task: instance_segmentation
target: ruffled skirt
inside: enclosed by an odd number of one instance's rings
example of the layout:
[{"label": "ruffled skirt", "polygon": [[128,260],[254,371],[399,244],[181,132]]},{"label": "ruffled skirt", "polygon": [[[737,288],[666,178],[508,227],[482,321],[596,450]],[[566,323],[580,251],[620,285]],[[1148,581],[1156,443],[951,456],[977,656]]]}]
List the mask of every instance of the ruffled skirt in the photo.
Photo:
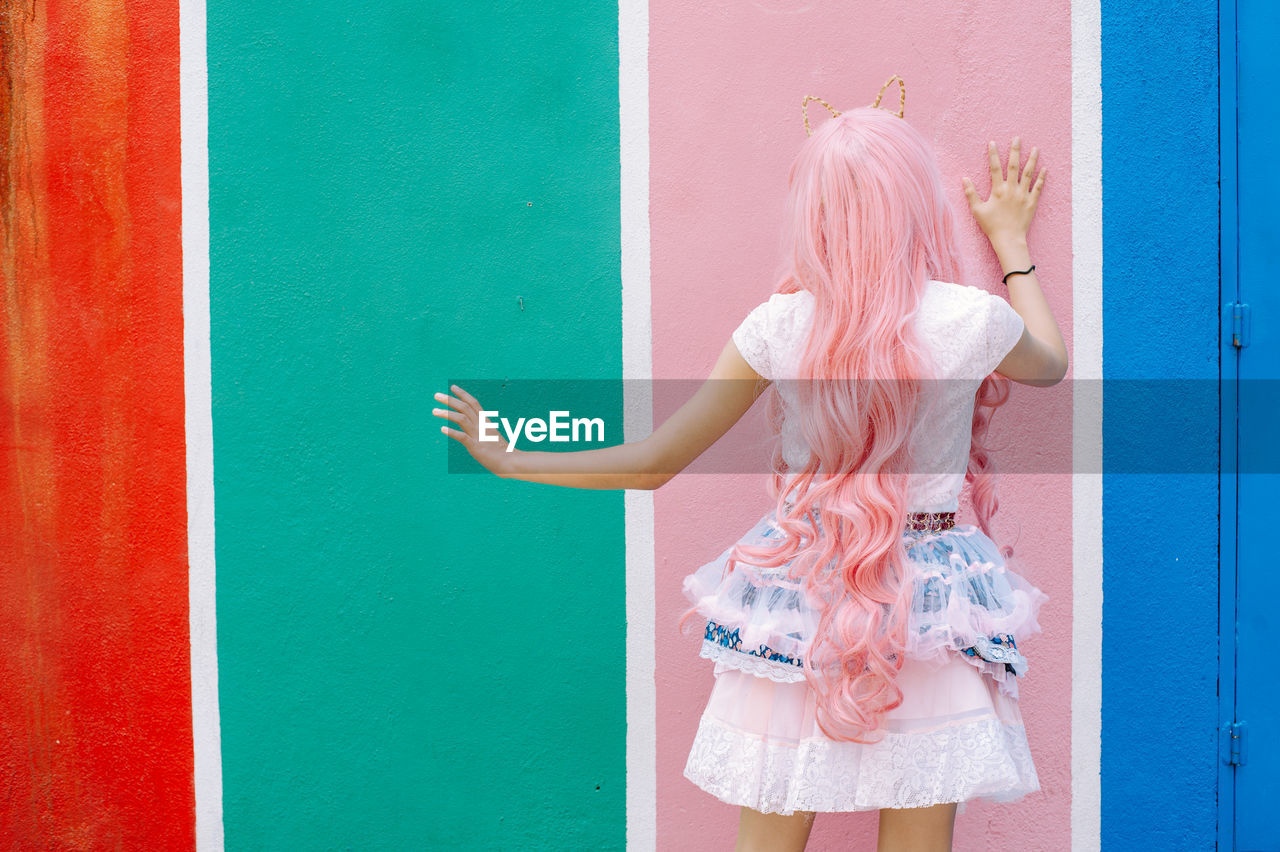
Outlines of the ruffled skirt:
[{"label": "ruffled skirt", "polygon": [[[946,532],[907,532],[902,539],[913,574],[906,654],[896,682],[904,694],[902,704],[885,715],[875,743],[854,743],[827,739],[815,721],[815,696],[804,675],[805,654],[819,617],[800,581],[787,578],[788,566],[764,569],[739,563],[727,577],[724,570],[732,547],[685,579],[684,592],[707,622],[700,655],[716,662],[716,680],[685,768],[685,777],[723,801],[764,812],[847,811],[927,806],[976,798],[1009,801],[1040,789],[1017,701],[1017,681],[1029,665],[1016,643],[1040,629],[1036,616],[1047,595],[1007,568],[996,544],[973,525],[960,525]],[[766,545],[783,537],[771,511],[739,540],[744,545]]]}]

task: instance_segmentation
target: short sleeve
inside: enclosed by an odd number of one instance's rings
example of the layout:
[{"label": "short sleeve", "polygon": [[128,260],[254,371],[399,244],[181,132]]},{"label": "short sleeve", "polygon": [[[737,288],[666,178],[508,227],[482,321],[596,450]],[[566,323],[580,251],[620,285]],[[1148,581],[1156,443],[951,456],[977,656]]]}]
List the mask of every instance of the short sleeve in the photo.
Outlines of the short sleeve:
[{"label": "short sleeve", "polygon": [[1007,301],[999,296],[984,291],[986,298],[984,315],[986,320],[986,362],[984,366],[984,375],[993,372],[1015,346],[1021,337],[1025,326],[1024,320]]},{"label": "short sleeve", "polygon": [[743,358],[758,374],[768,379],[773,379],[773,368],[769,343],[770,319],[772,300],[759,305],[752,310],[732,334],[732,339]]}]

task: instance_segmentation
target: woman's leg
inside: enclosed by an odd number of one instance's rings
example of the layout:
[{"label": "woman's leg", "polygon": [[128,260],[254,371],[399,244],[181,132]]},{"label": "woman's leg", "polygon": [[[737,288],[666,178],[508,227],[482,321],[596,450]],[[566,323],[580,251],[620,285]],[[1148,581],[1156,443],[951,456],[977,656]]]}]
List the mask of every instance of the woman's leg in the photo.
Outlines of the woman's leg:
[{"label": "woman's leg", "polygon": [[791,815],[767,814],[742,806],[735,852],[800,852],[804,849],[812,827],[814,812],[797,812]]},{"label": "woman's leg", "polygon": [[958,803],[945,803],[929,807],[898,809],[880,809],[880,814],[877,852],[951,852],[954,823]]}]

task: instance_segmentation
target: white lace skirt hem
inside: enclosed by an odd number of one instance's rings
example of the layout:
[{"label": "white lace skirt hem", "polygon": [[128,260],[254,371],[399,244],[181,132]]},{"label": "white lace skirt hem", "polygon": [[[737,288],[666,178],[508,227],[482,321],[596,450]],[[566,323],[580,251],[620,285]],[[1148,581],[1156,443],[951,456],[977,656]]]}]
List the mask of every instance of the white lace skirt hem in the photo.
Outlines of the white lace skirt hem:
[{"label": "white lace skirt hem", "polygon": [[904,695],[902,704],[885,715],[875,743],[854,743],[827,739],[816,724],[814,695],[807,683],[778,682],[721,665],[685,767],[685,777],[721,801],[767,813],[832,812],[921,807],[950,802],[962,803],[977,798],[1008,802],[1040,789],[1017,700],[1002,692],[992,680],[955,654],[942,666],[908,659],[898,677]]},{"label": "white lace skirt hem", "polygon": [[721,801],[767,813],[791,814],[797,811],[840,812],[919,807],[983,798],[1008,802],[1040,789],[1022,725],[1005,725],[993,719],[978,719],[924,734],[887,734],[882,742],[871,746],[815,738],[785,745],[731,727],[715,719],[703,717],[684,772],[686,778]]}]

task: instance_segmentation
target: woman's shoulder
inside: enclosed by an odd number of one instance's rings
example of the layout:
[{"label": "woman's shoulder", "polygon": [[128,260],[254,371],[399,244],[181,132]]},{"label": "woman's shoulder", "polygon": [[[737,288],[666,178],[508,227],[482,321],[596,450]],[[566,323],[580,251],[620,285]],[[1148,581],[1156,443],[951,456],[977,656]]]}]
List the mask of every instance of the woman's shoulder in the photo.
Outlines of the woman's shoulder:
[{"label": "woman's shoulder", "polygon": [[[921,302],[921,315],[946,324],[966,319],[975,320],[990,312],[992,300],[1001,299],[997,295],[975,286],[931,279],[927,281]],[[761,324],[777,331],[799,328],[807,323],[815,304],[815,297],[810,291],[802,289],[793,292],[772,294],[766,301],[759,304],[752,312]]]},{"label": "woman's shoulder", "polygon": [[733,341],[744,358],[760,375],[770,379],[775,378],[775,362],[782,363],[781,359],[794,348],[812,314],[812,294],[801,290],[789,293],[775,293],[752,309],[732,334]]},{"label": "woman's shoulder", "polygon": [[972,374],[980,379],[989,374],[1021,335],[1023,322],[1011,305],[1001,296],[978,287],[947,282],[930,281],[920,316],[921,328],[941,353],[939,361],[949,364],[950,368]]},{"label": "woman's shoulder", "polygon": [[986,290],[972,285],[929,280],[922,305],[926,313],[944,320],[957,320],[963,318],[976,318],[981,317],[991,310],[991,301],[1000,297]]},{"label": "woman's shoulder", "polygon": [[813,294],[806,290],[800,290],[789,293],[774,293],[751,313],[758,314],[767,327],[773,330],[787,329],[804,320],[811,313],[814,303]]},{"label": "woman's shoulder", "polygon": [[775,293],[770,296],[767,303],[775,309],[794,309],[807,304],[812,304],[814,298],[812,293],[807,290],[801,289],[793,292],[781,293]]},{"label": "woman's shoulder", "polygon": [[926,297],[932,296],[938,299],[956,301],[977,301],[990,294],[986,291],[976,286],[930,279],[927,283]]}]

